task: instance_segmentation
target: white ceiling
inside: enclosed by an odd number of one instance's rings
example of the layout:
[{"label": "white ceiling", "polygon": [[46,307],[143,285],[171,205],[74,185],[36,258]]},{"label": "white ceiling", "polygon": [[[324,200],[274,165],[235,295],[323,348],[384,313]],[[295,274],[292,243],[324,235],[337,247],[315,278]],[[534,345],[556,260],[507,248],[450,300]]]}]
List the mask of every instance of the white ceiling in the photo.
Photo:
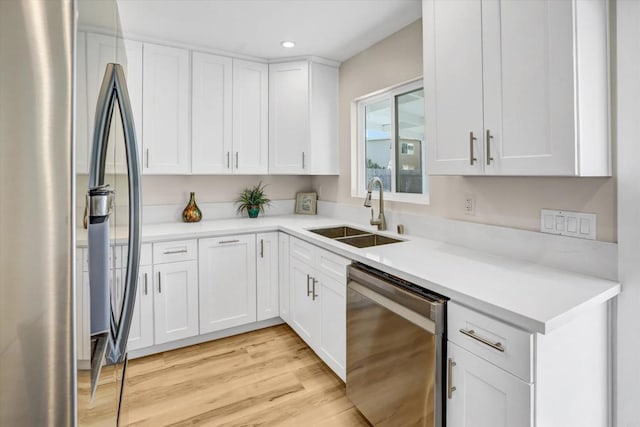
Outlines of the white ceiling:
[{"label": "white ceiling", "polygon": [[[421,17],[421,5],[419,0],[118,0],[118,7],[123,33],[142,35],[152,38],[199,46],[267,59],[301,56],[316,56],[338,61],[343,61],[383,39]],[[81,0],[80,15],[80,25],[105,26],[104,19],[109,17],[108,13],[94,11],[99,8],[104,9],[104,1]],[[291,40],[296,42],[296,47],[289,49],[281,48],[280,41]]]}]

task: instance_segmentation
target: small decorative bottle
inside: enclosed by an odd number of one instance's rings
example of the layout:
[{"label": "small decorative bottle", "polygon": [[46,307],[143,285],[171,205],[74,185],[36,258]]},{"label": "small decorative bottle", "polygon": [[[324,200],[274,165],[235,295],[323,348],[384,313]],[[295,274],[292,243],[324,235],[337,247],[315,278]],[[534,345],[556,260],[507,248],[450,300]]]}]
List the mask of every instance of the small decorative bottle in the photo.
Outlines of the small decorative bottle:
[{"label": "small decorative bottle", "polygon": [[195,201],[195,193],[190,191],[190,199],[187,205],[183,211],[182,216],[184,222],[199,222],[202,218],[202,213],[198,207]]}]

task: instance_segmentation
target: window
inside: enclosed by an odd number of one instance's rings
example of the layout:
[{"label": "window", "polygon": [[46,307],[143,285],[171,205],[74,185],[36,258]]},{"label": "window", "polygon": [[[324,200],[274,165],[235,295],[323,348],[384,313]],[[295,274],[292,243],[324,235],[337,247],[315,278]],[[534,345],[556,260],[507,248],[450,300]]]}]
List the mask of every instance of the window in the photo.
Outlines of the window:
[{"label": "window", "polygon": [[351,169],[355,174],[353,196],[364,197],[369,180],[374,177],[379,177],[383,183],[386,199],[418,203],[428,203],[428,183],[425,168],[424,129],[424,94],[421,80],[419,80],[363,97],[355,101],[355,118],[353,122],[357,144],[357,164]]}]

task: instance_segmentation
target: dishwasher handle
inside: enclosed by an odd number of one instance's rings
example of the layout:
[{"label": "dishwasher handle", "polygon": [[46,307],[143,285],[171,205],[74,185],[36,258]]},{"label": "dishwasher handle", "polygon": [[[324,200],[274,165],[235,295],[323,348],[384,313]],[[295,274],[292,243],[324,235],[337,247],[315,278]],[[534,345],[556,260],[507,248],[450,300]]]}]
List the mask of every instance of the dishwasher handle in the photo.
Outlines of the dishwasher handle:
[{"label": "dishwasher handle", "polygon": [[352,283],[354,283],[399,305],[427,319],[435,324],[436,333],[440,333],[444,330],[446,303],[446,298],[438,295],[428,293],[425,289],[425,295],[418,294],[408,288],[409,284],[403,285],[403,280],[395,277],[379,275],[369,269],[360,268],[359,265],[350,265],[347,269],[347,274],[350,288]]},{"label": "dishwasher handle", "polygon": [[349,296],[353,292],[358,294],[362,297],[372,301],[383,308],[392,312],[406,320],[423,329],[433,335],[440,335],[443,331],[442,325],[438,325],[432,320],[416,312],[411,310],[404,306],[354,281],[348,283]]}]

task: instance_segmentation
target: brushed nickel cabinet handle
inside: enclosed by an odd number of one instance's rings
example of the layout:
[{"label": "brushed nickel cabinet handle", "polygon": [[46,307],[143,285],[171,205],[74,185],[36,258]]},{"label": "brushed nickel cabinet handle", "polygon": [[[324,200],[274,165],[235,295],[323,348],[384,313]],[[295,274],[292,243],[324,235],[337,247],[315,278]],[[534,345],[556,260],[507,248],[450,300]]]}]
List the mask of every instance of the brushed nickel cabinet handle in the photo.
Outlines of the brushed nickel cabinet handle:
[{"label": "brushed nickel cabinet handle", "polygon": [[302,169],[305,169],[305,154],[306,153],[302,152]]},{"label": "brushed nickel cabinet handle", "polygon": [[491,155],[491,139],[492,141],[493,137],[491,134],[489,129],[487,129],[486,132],[486,154],[487,156],[486,163],[489,166],[494,159]]},{"label": "brushed nickel cabinet handle", "polygon": [[161,293],[162,292],[161,283],[161,274],[162,273],[158,272],[158,293]]},{"label": "brushed nickel cabinet handle", "polygon": [[318,296],[316,293],[316,283],[319,281],[315,278],[312,278],[312,300],[316,301],[315,300]]},{"label": "brushed nickel cabinet handle", "polygon": [[238,161],[239,155],[238,151],[237,153],[236,151],[235,160],[235,168],[238,169],[239,159]]},{"label": "brushed nickel cabinet handle", "polygon": [[167,255],[171,254],[175,254],[186,253],[189,251],[186,249],[180,249],[182,250],[165,251],[162,253]]},{"label": "brushed nickel cabinet handle", "polygon": [[260,244],[260,254],[261,258],[264,258],[264,239],[261,239]]},{"label": "brushed nickel cabinet handle", "polygon": [[144,275],[144,294],[147,295],[148,295],[148,276],[146,272]]},{"label": "brushed nickel cabinet handle", "polygon": [[311,277],[308,273],[307,275],[307,296],[310,296],[311,294],[310,285],[309,287],[309,282],[311,278]]},{"label": "brushed nickel cabinet handle", "polygon": [[476,334],[473,329],[460,329],[461,333],[490,347],[503,353],[505,350],[504,346],[499,342],[494,343],[487,339]]},{"label": "brushed nickel cabinet handle", "polygon": [[224,244],[237,243],[240,241],[236,239],[237,240],[222,240],[218,242],[220,244]]},{"label": "brushed nickel cabinet handle", "polygon": [[230,153],[228,150],[226,154],[227,160],[227,167],[229,170],[230,166]]},{"label": "brushed nickel cabinet handle", "polygon": [[149,168],[149,150],[147,147],[146,152],[146,168]]},{"label": "brushed nickel cabinet handle", "polygon": [[453,369],[456,365],[452,358],[448,358],[448,370],[447,368],[448,377],[447,382],[448,380],[447,387],[447,398],[451,400],[453,396],[453,392],[457,390],[455,386],[453,386],[453,380],[452,375]]},{"label": "brushed nickel cabinet handle", "polygon": [[477,139],[474,135],[472,130],[470,133],[469,139],[470,147],[470,164],[472,167],[477,160],[477,159],[474,154],[474,143]]}]

